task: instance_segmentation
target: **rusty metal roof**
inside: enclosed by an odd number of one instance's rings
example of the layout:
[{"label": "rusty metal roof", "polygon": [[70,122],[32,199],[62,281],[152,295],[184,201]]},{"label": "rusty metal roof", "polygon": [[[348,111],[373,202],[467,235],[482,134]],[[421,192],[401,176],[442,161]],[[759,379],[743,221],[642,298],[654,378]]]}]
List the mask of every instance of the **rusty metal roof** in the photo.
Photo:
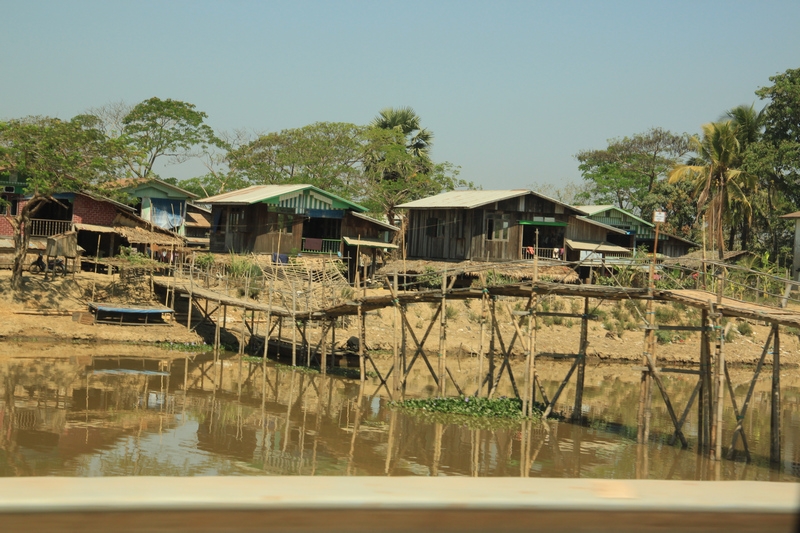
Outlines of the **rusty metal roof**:
[{"label": "rusty metal roof", "polygon": [[397,206],[399,208],[460,208],[471,209],[512,198],[528,195],[533,195],[562,206],[577,215],[585,215],[584,211],[544,195],[528,189],[512,189],[510,190],[457,190],[445,192],[437,195],[405,203]]}]

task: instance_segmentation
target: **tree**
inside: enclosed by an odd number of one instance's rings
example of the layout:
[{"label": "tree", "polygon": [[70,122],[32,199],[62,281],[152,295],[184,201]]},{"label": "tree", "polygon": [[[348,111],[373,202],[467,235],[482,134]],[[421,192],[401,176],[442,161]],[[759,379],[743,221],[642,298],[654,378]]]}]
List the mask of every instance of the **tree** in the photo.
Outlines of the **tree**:
[{"label": "tree", "polygon": [[694,136],[690,138],[692,149],[697,156],[686,164],[676,166],[669,175],[670,184],[688,180],[692,185],[699,212],[706,211],[708,220],[713,230],[720,259],[724,258],[723,224],[731,222],[734,210],[749,218],[751,211],[751,205],[744,191],[746,187],[752,186],[752,176],[736,167],[741,163],[740,145],[735,124],[731,121],[724,121],[702,125],[703,137]]},{"label": "tree", "polygon": [[410,153],[402,141],[404,137],[402,131],[395,129],[370,128],[365,133],[366,142],[364,148],[365,194],[361,201],[372,213],[385,215],[389,221],[395,220],[396,206],[403,203],[457,188],[474,188],[474,184],[458,178],[460,168],[448,162],[437,164],[430,163],[423,168],[419,163],[419,158]]},{"label": "tree", "polygon": [[[751,147],[761,139],[763,128],[763,122],[764,116],[763,111],[756,111],[753,105],[741,105],[727,111],[726,115],[730,120],[735,129],[735,134],[739,144],[737,161],[734,163],[736,167],[744,169],[747,154]],[[733,248],[737,227],[740,231],[741,249],[748,249],[750,237],[753,209],[743,211],[736,210],[732,213],[731,230],[729,236],[729,248]],[[743,183],[743,193],[747,198],[751,199],[750,203],[751,207],[759,205],[752,201],[759,189],[769,186],[764,182],[759,182],[759,173],[749,172],[753,179]]]},{"label": "tree", "polygon": [[125,149],[121,143],[108,139],[98,127],[97,118],[83,114],[68,121],[45,117],[31,117],[0,123],[0,170],[17,173],[25,178],[24,193],[30,197],[21,204],[18,213],[10,219],[14,232],[14,261],[12,273],[12,287],[20,289],[31,230],[31,220],[38,210],[48,202],[57,202],[52,195],[59,192],[100,190],[105,182],[117,178],[117,171]]},{"label": "tree", "polygon": [[361,169],[365,128],[347,123],[318,122],[307,126],[264,135],[229,152],[228,159],[231,170],[245,182],[253,184],[307,183],[341,196],[352,196],[360,193]]},{"label": "tree", "polygon": [[421,119],[411,107],[407,107],[393,108],[389,107],[381,110],[378,116],[374,118],[370,125],[370,127],[398,131],[402,133],[406,141],[406,148],[413,157],[420,158],[427,158],[433,141],[433,134],[428,130],[421,127]]},{"label": "tree", "polygon": [[652,128],[646,132],[629,137],[608,140],[608,148],[601,150],[583,150],[576,155],[583,178],[593,183],[592,199],[599,203],[608,203],[639,214],[643,198],[652,191],[657,181],[665,176],[690,150],[688,135],[678,135],[661,128]]},{"label": "tree", "polygon": [[220,143],[209,126],[203,122],[207,117],[206,113],[197,110],[193,104],[171,99],[162,100],[155,97],[135,105],[122,121],[123,127],[121,138],[133,149],[136,156],[127,161],[128,169],[138,177],[150,177],[155,163],[159,158],[165,157],[174,162],[183,162],[192,155],[192,150],[198,147],[202,150]]}]

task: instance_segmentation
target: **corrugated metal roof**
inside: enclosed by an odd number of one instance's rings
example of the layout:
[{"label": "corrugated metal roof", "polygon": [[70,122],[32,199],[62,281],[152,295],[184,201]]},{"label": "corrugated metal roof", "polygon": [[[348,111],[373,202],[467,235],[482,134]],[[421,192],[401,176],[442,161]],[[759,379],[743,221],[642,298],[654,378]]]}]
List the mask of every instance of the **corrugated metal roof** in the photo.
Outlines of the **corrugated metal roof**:
[{"label": "corrugated metal roof", "polygon": [[342,202],[356,210],[362,212],[368,210],[360,205],[329,192],[308,184],[288,184],[284,185],[256,185],[203,199],[197,203],[210,204],[247,205],[262,202],[289,194],[306,190],[311,190],[329,198]]},{"label": "corrugated metal roof", "polygon": [[632,250],[606,242],[600,243],[580,241],[577,241],[569,239],[565,239],[566,244],[571,250],[589,251],[603,253],[626,253],[630,254]]},{"label": "corrugated metal roof", "polygon": [[459,208],[472,209],[496,202],[530,194],[544,199],[564,207],[575,214],[581,215],[586,214],[581,210],[537,192],[527,189],[513,189],[511,190],[460,190],[450,191],[433,196],[405,203],[397,206],[399,208]]},{"label": "corrugated metal roof", "polygon": [[577,208],[589,214],[589,216],[594,216],[609,210],[614,210],[635,220],[649,227],[654,227],[654,224],[643,219],[629,212],[614,205],[588,205],[586,206],[577,206]]},{"label": "corrugated metal roof", "polygon": [[359,246],[371,248],[375,248],[398,249],[398,245],[381,241],[374,239],[363,238],[359,239],[345,236],[343,239],[346,244],[352,246]]},{"label": "corrugated metal roof", "polygon": [[358,218],[366,220],[383,228],[392,231],[399,231],[399,228],[380,220],[373,218],[361,213],[353,212],[352,215]]},{"label": "corrugated metal roof", "polygon": [[514,190],[456,190],[443,193],[398,205],[397,208],[465,208],[470,209],[491,203],[528,194],[532,191],[524,189],[516,189]]},{"label": "corrugated metal roof", "polygon": [[579,209],[585,212],[591,216],[598,213],[605,211],[616,206],[610,205],[587,205],[575,206]]},{"label": "corrugated metal roof", "polygon": [[596,221],[590,218],[582,216],[578,216],[574,218],[576,218],[587,223],[601,227],[609,231],[624,235],[628,235],[628,232],[610,225],[605,224],[601,222]]}]

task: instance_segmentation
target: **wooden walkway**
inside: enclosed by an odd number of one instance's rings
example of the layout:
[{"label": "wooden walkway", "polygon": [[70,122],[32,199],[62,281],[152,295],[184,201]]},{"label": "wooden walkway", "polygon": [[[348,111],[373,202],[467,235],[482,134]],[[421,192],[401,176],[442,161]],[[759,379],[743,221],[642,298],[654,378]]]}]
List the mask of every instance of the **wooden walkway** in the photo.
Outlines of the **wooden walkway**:
[{"label": "wooden walkway", "polygon": [[[268,342],[275,329],[282,340],[284,323],[289,318],[293,366],[305,355],[305,365],[318,364],[324,374],[329,364],[327,356],[336,346],[336,320],[342,317],[356,317],[359,330],[357,347],[362,385],[370,364],[389,397],[403,397],[409,375],[416,364],[424,364],[436,384],[438,396],[447,396],[451,386],[457,394],[494,396],[502,379],[507,379],[529,415],[535,404],[544,405],[544,417],[553,412],[569,381],[575,380],[575,395],[571,418],[582,419],[582,401],[591,310],[590,300],[646,300],[648,309],[641,315],[645,338],[642,358],[638,442],[649,441],[651,399],[657,389],[675,428],[670,441],[689,446],[682,429],[696,404],[697,448],[718,460],[722,455],[723,404],[730,401],[737,421],[726,455],[731,459],[737,452],[737,444],[748,461],[750,457],[744,422],[756,382],[767,360],[772,368],[770,460],[778,464],[781,450],[780,327],[800,327],[800,312],[726,298],[701,290],[665,290],[539,282],[453,289],[457,277],[444,275],[439,290],[399,292],[396,274],[386,294],[358,297],[354,292],[325,308],[313,308],[313,300],[305,299],[305,309],[298,309],[297,300],[302,291],[281,292],[282,302],[291,301],[291,307],[270,305],[225,295],[173,277],[155,281],[174,297],[176,293],[188,295],[190,310],[194,301],[206,321],[216,325],[214,349],[216,363],[220,349],[220,323],[227,323],[228,306],[241,315],[238,334],[240,355],[244,353],[245,337],[258,337],[258,325],[265,323],[263,355],[266,359]],[[464,391],[447,364],[447,301],[480,299],[479,388],[475,391]],[[574,361],[552,397],[548,397],[536,374],[536,334],[539,318],[549,316],[579,319],[581,323],[577,351],[566,356]],[[771,327],[745,398],[736,398],[725,362],[725,336],[732,323],[723,328],[722,321],[726,316],[766,323]],[[657,364],[655,331],[660,330],[700,332],[701,338],[697,370],[660,368]],[[366,312],[388,308],[393,309],[392,367],[383,374],[365,349]],[[678,302],[701,310],[701,318],[696,325],[658,325],[653,305],[655,301]],[[682,409],[672,403],[662,374],[673,371],[697,375],[697,384],[687,404]],[[539,309],[538,298],[549,295],[583,298],[582,312],[546,312]],[[416,304],[434,304],[435,310],[422,336],[418,337],[407,316],[407,308]],[[496,305],[504,305],[514,329],[510,338],[500,327]],[[522,376],[516,376],[510,360],[515,347],[526,355]],[[317,339],[312,341],[306,327],[311,321],[323,324]],[[509,298],[523,299],[524,305],[511,309]],[[438,336],[437,347],[425,347]],[[186,326],[192,328],[190,311]],[[221,307],[224,320],[218,320]],[[436,329],[439,335],[429,339]]]}]

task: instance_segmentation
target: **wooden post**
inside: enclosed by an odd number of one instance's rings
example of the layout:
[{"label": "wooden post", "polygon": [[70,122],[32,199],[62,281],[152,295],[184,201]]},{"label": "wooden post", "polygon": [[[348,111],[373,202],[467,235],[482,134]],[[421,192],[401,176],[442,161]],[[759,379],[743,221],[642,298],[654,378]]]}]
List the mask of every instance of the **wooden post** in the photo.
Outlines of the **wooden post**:
[{"label": "wooden post", "polygon": [[780,348],[779,325],[777,324],[773,325],[774,332],[773,359],[771,394],[771,414],[770,437],[770,463],[779,465],[781,457],[781,426],[780,422],[781,408],[780,379]]},{"label": "wooden post", "polygon": [[714,459],[717,461],[721,460],[722,430],[723,420],[724,394],[725,389],[724,382],[725,369],[724,348],[724,331],[719,325],[720,316],[715,308],[715,334],[717,338],[715,368],[715,386],[716,390],[715,421],[712,431],[712,441],[714,453]]},{"label": "wooden post", "polygon": [[[491,320],[491,324],[490,328],[491,334],[489,345],[489,351],[487,355],[488,359],[488,372],[487,397],[491,397],[493,389],[495,378],[494,374],[495,370],[494,354],[495,350],[495,333],[496,311],[496,302],[495,298],[492,298],[490,308]],[[480,379],[483,379],[482,375]]]},{"label": "wooden post", "polygon": [[444,397],[446,393],[446,380],[447,378],[445,370],[446,366],[446,301],[447,279],[446,269],[442,276],[440,312],[440,328],[438,362],[438,391],[439,397]]},{"label": "wooden post", "polygon": [[480,278],[482,290],[481,301],[480,332],[480,340],[478,358],[478,372],[476,396],[480,396],[482,392],[484,376],[483,374],[485,338],[485,326],[487,310],[487,300],[488,292],[486,286],[485,274],[481,271]]},{"label": "wooden post", "polygon": [[582,419],[582,401],[585,373],[586,354],[588,341],[588,326],[589,304],[589,298],[584,298],[584,312],[582,318],[581,325],[580,342],[579,351],[577,356],[579,361],[577,369],[575,398],[572,417],[574,421]]},{"label": "wooden post", "polygon": [[529,399],[528,404],[527,416],[532,416],[536,394],[535,390],[536,376],[536,367],[535,363],[538,320],[537,317],[538,295],[532,291],[531,298],[531,303],[529,321],[529,349],[528,372],[529,381],[526,386],[528,390]]},{"label": "wooden post", "polygon": [[394,302],[393,309],[393,369],[394,373],[393,380],[393,390],[396,392],[400,391],[401,387],[401,374],[398,345],[399,338],[398,331],[399,320],[398,313],[398,309],[399,303],[397,299],[398,297],[398,278],[397,271],[395,270],[392,281]]},{"label": "wooden post", "polygon": [[365,370],[364,347],[364,326],[363,313],[361,303],[357,307],[358,336],[359,338],[358,349],[361,388],[365,382]]},{"label": "wooden post", "polygon": [[[322,327],[321,351],[322,349],[321,358],[321,372],[324,377],[327,373],[327,342],[328,330],[332,328],[333,324],[332,318],[329,322],[327,327]],[[318,417],[322,415],[319,412]]]},{"label": "wooden post", "polygon": [[297,330],[296,321],[296,289],[294,280],[291,285],[292,289],[292,325],[291,329],[292,333],[292,366],[295,367],[296,365],[296,328]]},{"label": "wooden post", "polygon": [[700,349],[700,362],[699,375],[700,385],[698,403],[698,450],[700,454],[704,453],[709,442],[710,438],[710,407],[711,395],[709,333],[709,325],[708,310],[702,309],[701,327],[702,326]]}]

